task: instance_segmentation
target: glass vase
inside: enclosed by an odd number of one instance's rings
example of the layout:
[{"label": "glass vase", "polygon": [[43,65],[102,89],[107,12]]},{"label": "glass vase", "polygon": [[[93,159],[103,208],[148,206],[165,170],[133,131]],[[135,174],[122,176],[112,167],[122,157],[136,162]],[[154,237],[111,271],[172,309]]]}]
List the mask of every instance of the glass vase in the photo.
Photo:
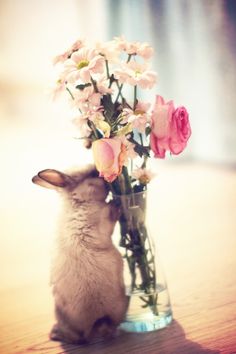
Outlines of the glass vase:
[{"label": "glass vase", "polygon": [[120,329],[130,332],[147,332],[157,330],[166,327],[172,320],[172,313],[168,290],[164,275],[161,266],[154,240],[151,236],[150,231],[146,223],[147,191],[138,193],[134,193],[127,195],[114,195],[113,199],[120,211],[119,226],[120,224],[120,250],[124,260],[124,277],[126,288],[126,292],[129,299],[129,305],[125,320],[120,324]]}]

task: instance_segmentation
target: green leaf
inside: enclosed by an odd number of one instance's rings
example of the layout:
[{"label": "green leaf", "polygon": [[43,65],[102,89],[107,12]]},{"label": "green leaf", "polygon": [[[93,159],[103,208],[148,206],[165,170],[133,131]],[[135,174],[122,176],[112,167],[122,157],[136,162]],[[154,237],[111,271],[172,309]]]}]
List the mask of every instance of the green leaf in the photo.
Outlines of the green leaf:
[{"label": "green leaf", "polygon": [[110,77],[110,83],[109,87],[111,87],[112,83],[116,81],[115,76],[114,78],[114,74],[113,73]]},{"label": "green leaf", "polygon": [[114,110],[114,105],[111,98],[111,95],[104,95],[101,101],[102,105],[104,108],[104,114],[106,118],[110,121],[114,113],[115,109]]},{"label": "green leaf", "polygon": [[92,129],[94,133],[96,138],[96,139],[94,140],[99,139],[104,137],[102,133],[101,134],[100,130],[96,129],[96,128],[93,122],[88,120],[87,125],[88,123],[88,126]]},{"label": "green leaf", "polygon": [[143,155],[149,157],[150,157],[150,147],[148,146],[144,146],[138,143],[133,137],[132,135],[128,140],[135,145],[134,150],[140,157],[143,157]]},{"label": "green leaf", "polygon": [[145,132],[146,136],[148,136],[151,132],[151,127],[147,126],[149,127],[146,127]]},{"label": "green leaf", "polygon": [[136,151],[137,153],[141,158],[144,155],[150,157],[149,150],[150,152],[150,148],[146,146],[143,146],[137,143],[136,142],[134,149],[135,153]]},{"label": "green leaf", "polygon": [[129,123],[123,126],[116,132],[116,136],[119,136],[126,135],[132,131],[132,127],[131,123]]},{"label": "green leaf", "polygon": [[129,105],[124,97],[122,97],[122,104],[123,108],[127,108],[131,109],[133,108]]},{"label": "green leaf", "polygon": [[76,89],[83,90],[87,87],[91,86],[91,83],[88,83],[84,84],[78,84],[76,87]]}]

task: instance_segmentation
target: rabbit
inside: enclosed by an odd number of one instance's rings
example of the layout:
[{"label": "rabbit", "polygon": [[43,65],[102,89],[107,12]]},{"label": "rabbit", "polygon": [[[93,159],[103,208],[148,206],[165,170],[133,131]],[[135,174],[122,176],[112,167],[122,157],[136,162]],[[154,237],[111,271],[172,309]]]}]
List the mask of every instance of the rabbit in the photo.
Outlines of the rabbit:
[{"label": "rabbit", "polygon": [[128,299],[126,295],[123,277],[123,261],[119,252],[112,243],[111,236],[116,222],[119,216],[114,204],[105,202],[108,192],[104,180],[100,178],[94,166],[90,165],[85,168],[68,174],[51,169],[47,169],[40,172],[31,179],[34,183],[44,187],[57,190],[63,197],[64,207],[59,226],[59,230],[56,240],[56,252],[52,261],[51,280],[55,302],[55,316],[57,321],[50,333],[50,339],[77,344],[88,342],[96,335],[111,336],[124,318],[128,305]]}]

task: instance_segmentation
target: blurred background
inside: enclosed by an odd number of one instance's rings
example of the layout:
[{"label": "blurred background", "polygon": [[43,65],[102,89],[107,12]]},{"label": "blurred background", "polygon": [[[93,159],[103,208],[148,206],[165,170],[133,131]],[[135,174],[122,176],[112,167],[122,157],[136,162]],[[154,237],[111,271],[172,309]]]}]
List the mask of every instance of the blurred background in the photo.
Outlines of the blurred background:
[{"label": "blurred background", "polygon": [[[49,270],[50,248],[59,206],[56,194],[39,188],[31,183],[32,176],[43,168],[64,168],[89,161],[91,157],[71,135],[70,125],[71,113],[66,101],[52,102],[46,93],[53,80],[52,58],[63,52],[78,38],[85,38],[92,41],[110,40],[115,36],[123,35],[129,40],[150,42],[155,51],[152,67],[158,73],[158,85],[150,93],[150,101],[158,94],[188,108],[193,132],[188,147],[181,156],[164,161],[154,161],[155,168],[160,171],[155,196],[163,205],[157,204],[157,212],[166,217],[169,212],[174,220],[180,222],[175,208],[185,193],[189,194],[189,202],[185,199],[186,209],[191,208],[190,223],[197,218],[200,224],[204,224],[203,215],[193,216],[194,208],[210,201],[220,189],[220,196],[217,201],[229,209],[222,229],[235,230],[235,194],[236,132],[236,2],[232,0],[93,0],[20,0],[0,0],[0,155],[1,159],[0,208],[1,225],[0,246],[0,288],[13,287],[43,278]],[[191,202],[192,189],[203,187],[205,182],[213,188],[208,192],[204,190]],[[160,239],[167,237],[171,230],[160,221]],[[215,215],[213,210],[212,225],[215,233],[217,228],[213,221]],[[219,175],[223,178],[218,182],[215,178]],[[167,206],[172,203],[172,210]],[[199,226],[199,233],[204,229]]]}]

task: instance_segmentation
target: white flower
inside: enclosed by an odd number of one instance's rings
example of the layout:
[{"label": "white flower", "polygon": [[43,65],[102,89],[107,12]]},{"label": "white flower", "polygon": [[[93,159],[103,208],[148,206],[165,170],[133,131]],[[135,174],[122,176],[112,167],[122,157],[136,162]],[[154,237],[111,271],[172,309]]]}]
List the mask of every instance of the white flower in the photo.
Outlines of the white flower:
[{"label": "white flower", "polygon": [[151,180],[155,175],[154,173],[149,170],[148,170],[145,168],[137,168],[139,169],[134,170],[132,174],[132,175],[134,178],[139,180],[141,184],[146,184],[150,182]]},{"label": "white flower", "polygon": [[112,94],[114,90],[111,88],[109,88],[109,80],[107,79],[103,76],[102,76],[96,81],[96,85],[99,93],[103,94],[101,95],[108,94]]},{"label": "white flower", "polygon": [[49,88],[49,93],[53,100],[54,100],[64,91],[66,86],[65,87],[65,83],[62,79],[58,79],[53,86]]},{"label": "white flower", "polygon": [[147,125],[150,121],[150,117],[147,111],[150,107],[150,103],[140,102],[138,102],[137,106],[136,104],[135,110],[129,109],[131,108],[126,108],[123,110],[121,115],[123,124],[124,123],[131,123],[132,127],[136,129],[141,133],[145,133],[145,129]]},{"label": "white flower", "polygon": [[116,42],[114,40],[103,43],[99,42],[96,43],[96,48],[99,53],[100,54],[110,63],[112,63],[117,62],[119,54],[119,49]]},{"label": "white flower", "polygon": [[91,135],[92,129],[90,128],[88,123],[89,121],[93,123],[95,128],[99,130],[103,135],[105,138],[109,138],[111,129],[110,125],[105,121],[102,112],[97,110],[97,111],[88,110],[82,114],[74,119],[73,122],[77,127],[80,131],[82,137],[87,137]]},{"label": "white flower", "polygon": [[153,71],[148,70],[148,68],[147,64],[141,64],[137,62],[133,61],[131,61],[127,63],[123,63],[123,64],[120,68],[115,70],[114,73],[115,78],[117,78],[121,83],[125,83],[129,84],[133,86],[138,85],[142,88],[145,89],[151,89],[154,85],[156,83],[157,77],[156,73]]},{"label": "white flower", "polygon": [[117,139],[119,139],[126,148],[126,158],[127,158],[125,162],[126,163],[127,163],[127,159],[130,158],[130,159],[134,159],[138,157],[138,154],[135,152],[134,147],[135,149],[135,144],[131,143],[127,138],[127,137],[123,135],[124,136],[118,136]]},{"label": "white flower", "polygon": [[76,51],[84,46],[84,42],[81,40],[77,40],[69,49],[60,55],[56,56],[53,60],[53,64],[55,65],[59,63],[64,63],[71,55],[74,51]]},{"label": "white flower", "polygon": [[125,40],[123,36],[119,37],[115,37],[114,40],[115,40],[118,47],[120,49],[124,51],[129,55],[138,55],[145,59],[146,60],[150,59],[153,54],[153,49],[148,43],[144,42],[145,43],[135,42],[129,42],[126,40]]},{"label": "white flower", "polygon": [[79,80],[82,80],[82,82],[87,83],[91,81],[91,75],[98,73],[103,73],[104,69],[104,59],[96,50],[88,48],[82,48],[72,54],[70,59],[66,60],[64,64],[65,69],[63,75],[64,73],[65,80],[71,83],[74,83]]},{"label": "white flower", "polygon": [[78,108],[83,111],[83,110],[94,109],[100,107],[101,98],[101,94],[95,92],[93,86],[89,86],[87,87],[86,87],[82,90],[76,89],[73,93],[74,99],[72,102],[72,106]]}]

